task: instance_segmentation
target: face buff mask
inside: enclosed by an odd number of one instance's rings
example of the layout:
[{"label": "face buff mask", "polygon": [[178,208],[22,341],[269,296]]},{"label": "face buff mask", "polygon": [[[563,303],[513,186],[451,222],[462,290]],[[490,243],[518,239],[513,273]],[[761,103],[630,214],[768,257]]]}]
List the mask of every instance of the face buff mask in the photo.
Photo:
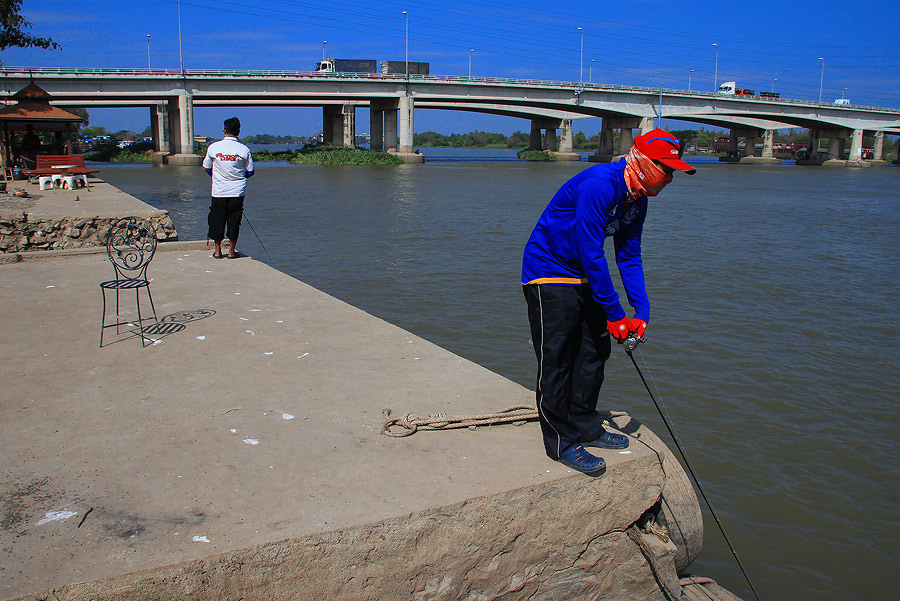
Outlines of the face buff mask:
[{"label": "face buff mask", "polygon": [[627,159],[627,163],[624,172],[626,182],[630,195],[635,198],[645,195],[649,197],[657,195],[673,179],[672,175],[668,175],[661,167],[638,151],[635,147],[632,147]]}]

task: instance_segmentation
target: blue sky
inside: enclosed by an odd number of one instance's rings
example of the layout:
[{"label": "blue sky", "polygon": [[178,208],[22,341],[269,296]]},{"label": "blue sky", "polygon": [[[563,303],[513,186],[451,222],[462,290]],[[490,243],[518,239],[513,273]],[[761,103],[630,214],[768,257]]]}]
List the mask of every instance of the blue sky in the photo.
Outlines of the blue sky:
[{"label": "blue sky", "polygon": [[[765,0],[754,2],[688,2],[653,0],[607,2],[572,0],[567,2],[450,0],[419,1],[181,0],[182,43],[185,68],[311,70],[324,51],[334,57],[403,60],[407,10],[410,61],[430,61],[432,74],[468,74],[470,53],[472,75],[576,81],[581,77],[601,83],[657,86],[698,89],[712,90],[718,49],[718,81],[737,80],[739,87],[780,91],[783,96],[817,101],[824,57],[823,99],[850,98],[855,104],[900,107],[900,14],[896,0],[791,2]],[[150,62],[153,67],[179,68],[178,0],[94,0],[78,3],[49,0],[24,0],[23,15],[34,24],[32,34],[52,37],[63,50],[9,49],[0,58],[7,66],[146,68],[148,63],[147,33],[150,37]],[[321,128],[321,110],[309,108],[295,109],[197,108],[195,117],[197,134],[219,135],[222,120],[235,112],[242,118],[244,134],[263,133],[309,135]],[[463,132],[477,129],[507,133],[529,129],[525,120],[448,111],[417,110],[415,131]],[[149,123],[146,109],[98,109],[91,112],[91,124],[141,131]],[[599,119],[578,120],[575,127],[591,135],[600,127]],[[367,130],[366,112],[358,115],[358,131]]]}]

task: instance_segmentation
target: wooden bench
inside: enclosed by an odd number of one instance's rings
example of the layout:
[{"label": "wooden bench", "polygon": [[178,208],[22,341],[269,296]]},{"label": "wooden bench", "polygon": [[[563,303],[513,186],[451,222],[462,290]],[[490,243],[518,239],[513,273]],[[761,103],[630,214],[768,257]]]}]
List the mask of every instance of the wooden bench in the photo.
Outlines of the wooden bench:
[{"label": "wooden bench", "polygon": [[85,175],[100,172],[96,169],[87,169],[85,163],[83,155],[36,155],[36,168],[28,170],[23,170],[23,173],[32,178],[39,176],[44,176],[62,174],[61,170],[53,168],[54,165],[74,165],[73,168],[67,169],[67,173],[71,175]]}]

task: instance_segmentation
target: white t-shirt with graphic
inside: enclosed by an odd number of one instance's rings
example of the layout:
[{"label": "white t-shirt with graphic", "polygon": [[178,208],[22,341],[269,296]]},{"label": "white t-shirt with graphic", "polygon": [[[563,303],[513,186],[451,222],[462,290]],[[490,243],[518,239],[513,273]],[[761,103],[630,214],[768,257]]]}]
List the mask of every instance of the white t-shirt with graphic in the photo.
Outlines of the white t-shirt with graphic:
[{"label": "white t-shirt with graphic", "polygon": [[236,137],[226,135],[223,140],[213,143],[208,148],[203,163],[204,169],[212,169],[212,189],[211,196],[216,197],[237,197],[244,196],[247,182],[247,173],[254,172],[254,165],[251,153],[248,147],[238,141]]}]

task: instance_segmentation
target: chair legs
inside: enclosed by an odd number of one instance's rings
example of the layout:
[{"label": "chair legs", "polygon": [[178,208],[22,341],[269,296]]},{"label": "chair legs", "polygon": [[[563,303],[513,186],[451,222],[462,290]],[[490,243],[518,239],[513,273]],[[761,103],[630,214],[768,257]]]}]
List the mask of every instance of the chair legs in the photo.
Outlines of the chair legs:
[{"label": "chair legs", "polygon": [[100,346],[102,349],[104,329],[111,327],[116,327],[116,334],[121,333],[120,326],[129,325],[137,327],[137,334],[141,339],[143,348],[147,345],[148,338],[144,333],[144,329],[140,298],[140,290],[142,287],[146,288],[150,302],[153,315],[153,320],[158,328],[160,327],[158,319],[150,290],[149,283],[148,285],[134,288],[135,294],[137,316],[138,318],[134,324],[132,321],[123,321],[120,315],[119,288],[115,288],[116,296],[116,302],[115,323],[109,324],[106,323],[106,287],[101,286],[103,309],[102,307]]}]

